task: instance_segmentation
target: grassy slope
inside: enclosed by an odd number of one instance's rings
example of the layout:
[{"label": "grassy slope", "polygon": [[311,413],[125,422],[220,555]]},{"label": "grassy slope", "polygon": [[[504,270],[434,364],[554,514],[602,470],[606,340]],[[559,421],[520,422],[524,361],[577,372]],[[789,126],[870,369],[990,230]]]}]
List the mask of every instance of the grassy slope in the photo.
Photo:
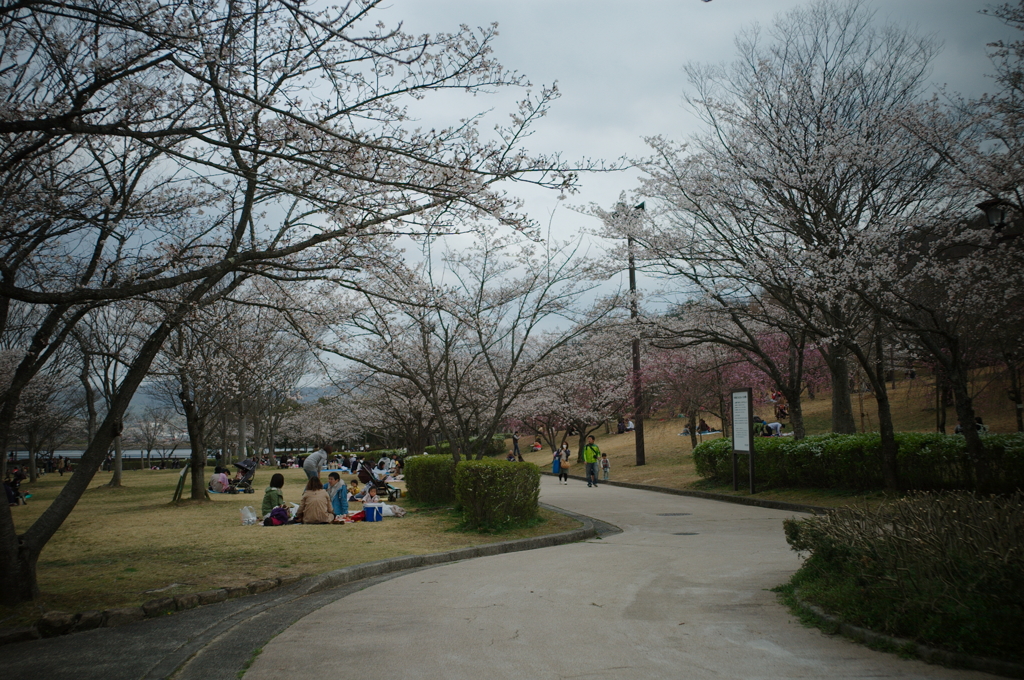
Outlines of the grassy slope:
[{"label": "grassy slope", "polygon": [[[667,418],[662,415],[645,422],[645,466],[637,467],[635,463],[635,442],[633,433],[619,435],[602,428],[595,432],[598,445],[611,461],[611,479],[681,489],[694,488],[722,493],[746,495],[746,491],[733,492],[731,486],[712,485],[699,478],[694,470],[690,436],[679,436],[686,423],[680,418]],[[934,431],[936,419],[934,381],[930,376],[918,376],[914,381],[900,377],[889,393],[897,431]],[[975,375],[973,386],[976,412],[984,417],[992,432],[1010,432],[1016,429],[1012,404],[1005,396],[1005,385],[988,371]],[[802,489],[778,489],[759,493],[757,497],[824,506],[844,505],[853,502],[877,503],[884,496],[877,492],[860,494]],[[831,410],[830,394],[824,393],[803,402],[805,426],[809,434],[830,432]],[[858,426],[870,431],[877,429],[876,405],[870,392],[863,395],[863,419],[858,396],[854,395],[853,406]],[[524,452],[524,458],[550,471],[551,452],[544,450],[539,452]],[[755,413],[770,420],[773,412],[771,404],[756,406]],[[956,423],[956,413],[950,408],[947,414],[947,432],[951,432]],[[576,465],[571,474],[583,475],[582,466]],[[719,421],[706,415],[709,424],[715,426]],[[574,451],[578,439],[574,437],[569,439]]]}]

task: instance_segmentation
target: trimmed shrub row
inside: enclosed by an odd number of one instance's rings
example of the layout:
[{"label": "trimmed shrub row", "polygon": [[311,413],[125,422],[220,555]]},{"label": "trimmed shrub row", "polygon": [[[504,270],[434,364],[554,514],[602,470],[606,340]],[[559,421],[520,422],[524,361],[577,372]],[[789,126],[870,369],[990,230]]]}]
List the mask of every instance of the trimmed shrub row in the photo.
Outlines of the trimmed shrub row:
[{"label": "trimmed shrub row", "polygon": [[457,502],[467,527],[487,530],[498,530],[523,524],[537,518],[540,472],[535,464],[491,460],[465,461],[453,465],[450,456],[415,456],[408,459],[405,470],[407,489],[410,500],[437,505]]},{"label": "trimmed shrub row", "polygon": [[454,471],[453,460],[447,456],[438,456],[412,456],[405,460],[404,471],[407,493],[410,499],[429,504],[447,504],[455,502]]},{"label": "trimmed shrub row", "polygon": [[465,524],[471,528],[494,530],[520,525],[536,518],[538,507],[540,470],[535,464],[488,460],[459,462],[455,471],[455,494],[463,513]]},{"label": "trimmed shrub row", "polygon": [[[754,439],[756,481],[761,488],[782,487],[801,487],[869,490],[883,488],[880,436],[876,433],[850,435],[828,434],[797,440],[779,437]],[[901,433],[896,435],[898,480],[902,488],[908,490],[970,490],[975,488],[974,467],[967,454],[965,441],[962,436],[933,433]],[[983,435],[982,440],[993,472],[995,491],[1011,492],[1024,487],[1024,433]],[[699,445],[693,452],[696,471],[702,477],[720,482],[732,481],[731,439],[717,439]],[[739,473],[746,480],[745,458]]]},{"label": "trimmed shrub row", "polygon": [[875,509],[839,508],[813,518],[784,521],[786,537],[793,549],[810,555],[791,582],[800,589],[800,597],[828,610],[849,623],[953,651],[1020,662],[1024,660],[1021,632],[1024,628],[1024,495],[980,498],[965,492],[950,493],[918,493]]}]

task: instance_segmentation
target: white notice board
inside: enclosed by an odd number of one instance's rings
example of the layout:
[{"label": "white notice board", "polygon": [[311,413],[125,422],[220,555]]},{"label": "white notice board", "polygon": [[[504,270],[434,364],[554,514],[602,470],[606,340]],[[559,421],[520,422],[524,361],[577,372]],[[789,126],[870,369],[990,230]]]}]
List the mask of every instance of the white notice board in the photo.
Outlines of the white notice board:
[{"label": "white notice board", "polygon": [[732,400],[732,415],[733,451],[749,453],[752,449],[752,433],[751,429],[752,415],[752,389],[743,389],[731,392]]}]

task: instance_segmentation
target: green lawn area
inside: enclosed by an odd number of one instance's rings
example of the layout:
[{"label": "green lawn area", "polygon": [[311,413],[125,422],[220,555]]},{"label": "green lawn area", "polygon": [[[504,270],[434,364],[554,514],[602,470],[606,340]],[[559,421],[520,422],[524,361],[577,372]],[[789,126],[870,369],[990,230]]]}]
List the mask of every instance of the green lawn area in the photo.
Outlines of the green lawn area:
[{"label": "green lawn area", "polygon": [[[263,491],[273,470],[257,471],[255,495],[216,495],[208,502],[170,503],[179,472],[175,471],[125,471],[123,488],[113,489],[103,486],[109,479],[109,473],[98,472],[90,489],[42,553],[37,567],[42,598],[24,607],[0,609],[0,628],[33,621],[40,612],[53,609],[71,612],[138,605],[150,599],[241,585],[263,578],[320,573],[339,568],[404,555],[425,554],[510,539],[566,531],[579,526],[577,521],[541,509],[543,523],[531,528],[491,536],[453,530],[459,519],[446,510],[419,510],[406,503],[409,512],[404,518],[384,518],[383,522],[331,525],[241,526],[240,508],[250,504],[259,512]],[[45,508],[68,478],[51,474],[22,487],[33,495],[28,505],[11,508],[18,528],[23,531]],[[297,503],[306,480],[302,469],[285,470],[284,500]],[[358,503],[349,505],[353,513],[362,507]]]}]

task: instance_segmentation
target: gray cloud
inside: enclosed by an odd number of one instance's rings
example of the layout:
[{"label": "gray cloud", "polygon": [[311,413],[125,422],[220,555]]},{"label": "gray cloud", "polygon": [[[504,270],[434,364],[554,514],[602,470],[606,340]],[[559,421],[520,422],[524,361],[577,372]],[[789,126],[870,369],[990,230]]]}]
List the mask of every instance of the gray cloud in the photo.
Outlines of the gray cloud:
[{"label": "gray cloud", "polygon": [[[733,38],[737,31],[752,22],[769,23],[775,15],[802,4],[796,0],[651,0],[640,3],[606,0],[446,0],[436,1],[396,0],[388,11],[390,18],[404,20],[406,30],[415,33],[451,30],[464,23],[476,27],[498,21],[501,34],[495,44],[495,55],[505,66],[524,72],[536,85],[558,81],[562,96],[529,143],[538,152],[562,151],[569,159],[587,156],[609,159],[644,154],[643,136],[661,134],[680,139],[695,131],[696,120],[681,106],[685,83],[681,68],[686,62],[729,62],[734,56]],[[991,4],[982,0],[869,0],[879,19],[907,25],[922,33],[935,35],[945,46],[934,65],[931,81],[971,97],[993,88],[985,44],[1000,38],[1014,38],[1013,32],[977,11]],[[596,202],[609,207],[621,191],[635,187],[634,173],[584,177],[580,193],[570,203]],[[528,190],[523,192],[529,209],[544,225],[558,202],[554,196]],[[559,208],[555,218],[555,232],[566,237],[587,223],[585,219]],[[477,99],[471,106],[497,106]]]}]

